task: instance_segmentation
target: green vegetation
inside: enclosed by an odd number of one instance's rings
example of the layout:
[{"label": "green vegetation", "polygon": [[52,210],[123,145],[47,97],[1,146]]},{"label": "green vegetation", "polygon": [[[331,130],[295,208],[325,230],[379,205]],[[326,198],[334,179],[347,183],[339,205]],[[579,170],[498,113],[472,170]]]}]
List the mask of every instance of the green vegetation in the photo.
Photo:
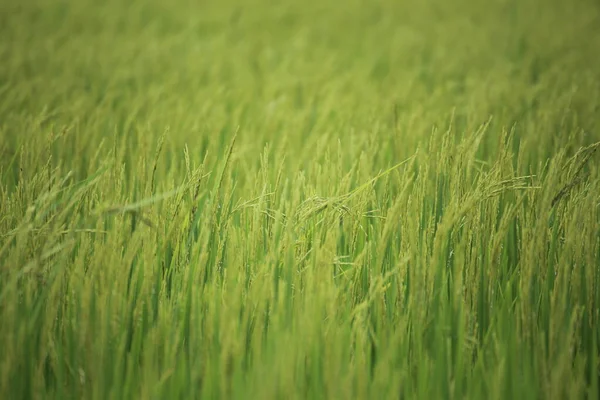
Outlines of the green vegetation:
[{"label": "green vegetation", "polygon": [[226,1],[0,0],[0,398],[172,399],[209,398],[261,399],[446,398],[525,399],[598,398],[600,370],[600,151],[600,2],[589,0],[396,1],[388,0]]}]

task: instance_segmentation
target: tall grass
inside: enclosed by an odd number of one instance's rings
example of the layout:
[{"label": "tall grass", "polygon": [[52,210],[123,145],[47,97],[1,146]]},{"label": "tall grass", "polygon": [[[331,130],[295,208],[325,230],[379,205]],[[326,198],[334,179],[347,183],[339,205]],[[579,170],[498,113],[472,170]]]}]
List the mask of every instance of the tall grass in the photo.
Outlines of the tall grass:
[{"label": "tall grass", "polygon": [[377,1],[237,2],[87,1],[32,0],[24,3],[0,1],[0,360],[0,398],[186,398],[403,398],[597,398],[599,391],[600,179],[598,166],[600,91],[600,9],[596,1]]}]

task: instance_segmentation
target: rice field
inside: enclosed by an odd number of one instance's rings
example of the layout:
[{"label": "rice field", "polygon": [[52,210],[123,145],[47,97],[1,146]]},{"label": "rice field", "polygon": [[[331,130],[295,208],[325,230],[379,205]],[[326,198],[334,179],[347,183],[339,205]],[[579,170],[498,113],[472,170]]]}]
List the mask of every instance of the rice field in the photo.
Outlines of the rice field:
[{"label": "rice field", "polygon": [[302,2],[255,0],[131,0],[0,0],[0,399],[598,399],[600,387],[600,2],[591,0],[453,0],[307,0]]}]

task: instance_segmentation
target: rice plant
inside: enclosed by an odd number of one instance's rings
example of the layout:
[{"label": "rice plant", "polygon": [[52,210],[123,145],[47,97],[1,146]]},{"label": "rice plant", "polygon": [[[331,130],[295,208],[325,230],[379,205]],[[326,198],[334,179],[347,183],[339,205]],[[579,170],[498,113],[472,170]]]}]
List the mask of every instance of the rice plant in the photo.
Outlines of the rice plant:
[{"label": "rice plant", "polygon": [[600,178],[599,171],[600,123],[600,4],[591,0],[410,1],[406,0],[208,1],[26,0],[0,3],[0,293],[0,398],[115,399],[296,399],[444,398],[525,399],[598,398],[600,391]]}]

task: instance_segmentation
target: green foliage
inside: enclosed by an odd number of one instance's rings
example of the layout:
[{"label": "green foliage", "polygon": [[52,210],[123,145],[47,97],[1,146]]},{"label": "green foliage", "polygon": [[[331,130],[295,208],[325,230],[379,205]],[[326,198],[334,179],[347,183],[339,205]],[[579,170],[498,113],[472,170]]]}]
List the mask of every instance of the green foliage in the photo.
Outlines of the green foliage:
[{"label": "green foliage", "polygon": [[592,0],[425,1],[359,0],[213,2],[4,0],[0,2],[0,361],[0,399],[41,398],[242,398],[246,399],[305,398],[540,398],[598,398],[600,378],[600,181],[597,150],[600,145],[600,35],[600,6]]}]

